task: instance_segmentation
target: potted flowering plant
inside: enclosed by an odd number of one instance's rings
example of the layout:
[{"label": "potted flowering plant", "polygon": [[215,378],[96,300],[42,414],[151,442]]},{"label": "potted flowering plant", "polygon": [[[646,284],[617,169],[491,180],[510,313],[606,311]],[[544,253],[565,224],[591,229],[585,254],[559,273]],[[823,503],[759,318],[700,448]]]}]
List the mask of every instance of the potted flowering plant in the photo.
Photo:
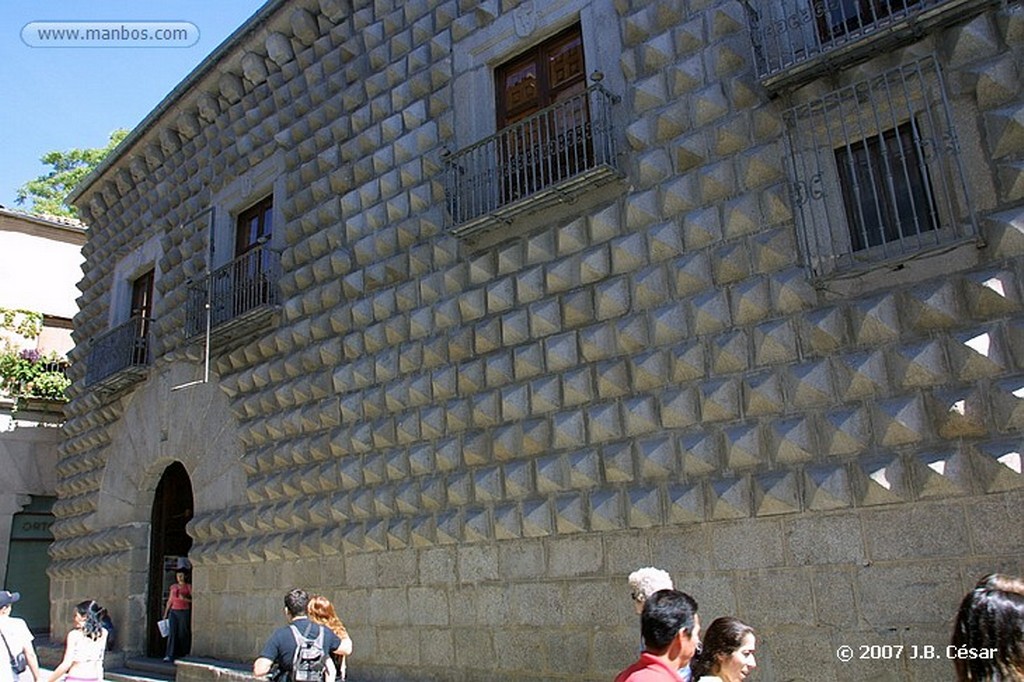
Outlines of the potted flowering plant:
[{"label": "potted flowering plant", "polygon": [[68,360],[53,352],[45,354],[34,348],[23,347],[39,337],[43,328],[43,315],[34,311],[0,308],[0,339],[2,346],[0,353],[0,396],[14,402],[14,409],[18,411],[31,410],[47,412],[59,412],[63,403],[67,401],[66,390],[70,384],[67,374]]},{"label": "potted flowering plant", "polygon": [[6,348],[0,355],[0,389],[9,396],[18,400],[37,400],[55,402],[66,402],[65,390],[71,384],[66,375],[68,362],[55,353],[41,354],[37,349],[22,349]]}]

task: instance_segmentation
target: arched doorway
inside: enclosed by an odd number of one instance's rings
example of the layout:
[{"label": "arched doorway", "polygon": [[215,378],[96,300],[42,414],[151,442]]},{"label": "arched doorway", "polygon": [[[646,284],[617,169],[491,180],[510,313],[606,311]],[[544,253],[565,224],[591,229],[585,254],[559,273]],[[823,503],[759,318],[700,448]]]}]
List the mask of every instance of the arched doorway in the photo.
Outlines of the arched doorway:
[{"label": "arched doorway", "polygon": [[174,583],[176,569],[186,562],[192,542],[186,531],[186,525],[192,519],[194,511],[191,480],[184,466],[179,462],[174,462],[165,469],[157,486],[152,509],[149,568],[149,582],[147,602],[146,653],[152,657],[163,657],[165,649],[165,641],[158,632],[155,622],[161,618],[170,585]]}]

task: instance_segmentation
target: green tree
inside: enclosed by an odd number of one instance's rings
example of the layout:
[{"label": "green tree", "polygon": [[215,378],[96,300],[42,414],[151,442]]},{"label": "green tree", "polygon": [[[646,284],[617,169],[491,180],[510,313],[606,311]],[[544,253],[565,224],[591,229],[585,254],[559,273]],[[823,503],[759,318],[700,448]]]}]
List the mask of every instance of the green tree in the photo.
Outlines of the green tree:
[{"label": "green tree", "polygon": [[105,147],[88,149],[72,149],[64,151],[51,151],[42,156],[40,160],[53,168],[50,172],[26,183],[17,190],[16,203],[20,205],[31,199],[31,207],[29,212],[38,215],[51,215],[77,217],[77,210],[65,202],[70,191],[109,154],[130,132],[125,129],[117,129],[110,134],[109,142]]}]

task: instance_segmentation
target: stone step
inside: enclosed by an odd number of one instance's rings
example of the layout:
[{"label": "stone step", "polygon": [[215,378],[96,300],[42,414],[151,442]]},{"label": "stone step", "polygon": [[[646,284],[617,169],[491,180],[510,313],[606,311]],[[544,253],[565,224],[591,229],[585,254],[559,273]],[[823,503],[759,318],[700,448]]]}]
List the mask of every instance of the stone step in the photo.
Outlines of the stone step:
[{"label": "stone step", "polygon": [[173,662],[165,661],[160,658],[148,657],[132,657],[126,659],[124,667],[131,670],[161,674],[173,677],[175,674],[175,665]]},{"label": "stone step", "polygon": [[164,661],[157,658],[150,658],[136,657],[127,659],[123,666],[105,670],[105,679],[111,682],[169,682],[174,680],[176,676],[176,668],[174,663]]},{"label": "stone step", "polygon": [[117,669],[104,671],[104,680],[107,682],[171,682],[175,679],[174,675],[168,676],[150,672],[132,670],[127,668],[119,668]]}]

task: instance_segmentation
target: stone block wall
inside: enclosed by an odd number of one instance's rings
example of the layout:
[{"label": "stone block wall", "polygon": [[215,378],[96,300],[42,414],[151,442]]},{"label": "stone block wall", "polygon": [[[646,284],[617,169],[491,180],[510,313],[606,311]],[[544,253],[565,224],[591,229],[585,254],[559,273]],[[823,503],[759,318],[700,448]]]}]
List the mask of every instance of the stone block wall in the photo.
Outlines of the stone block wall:
[{"label": "stone block wall", "polygon": [[[196,654],[250,660],[280,617],[282,592],[298,584],[332,597],[356,641],[351,670],[366,679],[606,680],[635,657],[638,631],[624,577],[640,565],[660,565],[698,599],[703,617],[738,614],[761,633],[761,679],[935,679],[949,674],[949,661],[837,661],[839,644],[945,644],[958,598],[983,574],[995,570],[1024,573],[1020,444],[1022,188],[1021,6],[979,3],[969,16],[855,68],[863,75],[934,51],[943,66],[964,148],[981,239],[958,245],[946,260],[915,259],[829,283],[813,279],[801,261],[786,175],[785,102],[830,88],[828,76],[780,99],[769,97],[752,73],[748,16],[736,0],[514,2],[323,0],[273,3],[151,120],[77,197],[91,230],[75,337],[81,342],[107,328],[116,264],[157,238],[156,364],[144,385],[114,396],[76,387],[62,451],[53,576],[61,614],[84,592],[114,601],[143,590],[146,566],[138,548],[149,512],[115,503],[113,461],[150,487],[169,460],[180,459],[199,488],[212,443],[226,432],[241,454],[222,461],[244,483],[195,495]],[[554,220],[532,215],[477,243],[445,232],[443,153],[458,137],[454,54],[489,31],[504,41],[514,13],[588,12],[610,10],[620,55],[625,178],[589,209]],[[243,203],[272,194],[282,217],[271,244],[281,252],[280,311],[257,334],[213,349],[214,379],[231,416],[204,422],[169,397],[168,375],[203,356],[182,337],[187,283],[205,269],[212,229],[196,215],[247,208],[216,204],[228,184],[241,181]],[[139,398],[168,406],[159,419],[122,423]],[[187,420],[194,428],[176,450],[159,444],[168,427]],[[281,168],[272,189],[258,177],[267,164]]]}]

